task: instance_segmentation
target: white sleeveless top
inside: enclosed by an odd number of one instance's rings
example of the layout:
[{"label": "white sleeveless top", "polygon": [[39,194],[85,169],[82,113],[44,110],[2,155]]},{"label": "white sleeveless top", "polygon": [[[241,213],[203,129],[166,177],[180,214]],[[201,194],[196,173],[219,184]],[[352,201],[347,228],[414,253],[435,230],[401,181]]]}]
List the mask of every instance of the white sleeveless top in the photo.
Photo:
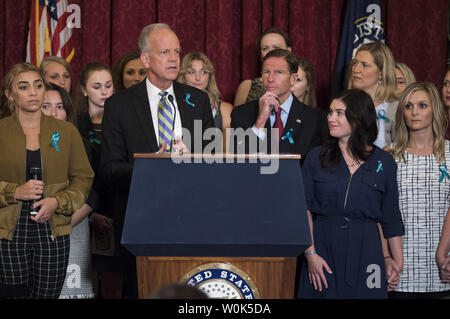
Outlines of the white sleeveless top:
[{"label": "white sleeveless top", "polygon": [[[397,161],[398,167],[397,175],[399,194],[399,205],[405,228],[403,239],[404,268],[396,291],[405,292],[436,292],[450,290],[450,284],[445,284],[440,280],[438,267],[436,263],[435,256],[443,225],[450,203],[450,179],[446,177],[439,181],[441,177],[440,164],[436,160],[433,154],[425,156],[415,155],[405,152],[406,164],[403,160]],[[446,165],[449,169],[448,173],[450,176],[450,150],[449,141],[445,140],[445,153]]]}]

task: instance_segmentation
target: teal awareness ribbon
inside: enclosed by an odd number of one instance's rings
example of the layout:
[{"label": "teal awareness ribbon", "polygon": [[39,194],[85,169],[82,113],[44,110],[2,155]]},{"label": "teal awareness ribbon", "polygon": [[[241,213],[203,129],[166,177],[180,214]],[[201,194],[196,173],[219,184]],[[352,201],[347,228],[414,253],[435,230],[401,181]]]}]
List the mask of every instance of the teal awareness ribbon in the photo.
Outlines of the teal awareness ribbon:
[{"label": "teal awareness ribbon", "polygon": [[376,171],[376,173],[380,173],[378,172],[383,171],[383,166],[381,161],[378,161],[378,165]]},{"label": "teal awareness ribbon", "polygon": [[292,128],[287,131],[287,133],[283,136],[282,136],[281,140],[283,140],[288,139],[288,140],[290,144],[294,144],[293,134],[293,130]]},{"label": "teal awareness ribbon", "polygon": [[386,121],[387,122],[391,121],[390,120],[387,116],[386,118],[386,112],[383,110],[379,110],[377,113],[377,119],[382,119]]},{"label": "teal awareness ribbon", "polygon": [[94,143],[101,144],[101,141],[95,137],[95,133],[93,131],[89,131],[89,139],[90,143]]},{"label": "teal awareness ribbon", "polygon": [[59,152],[60,151],[58,145],[59,144],[57,144],[60,139],[60,135],[59,132],[56,132],[52,134],[52,141],[50,145],[54,147],[57,152]]},{"label": "teal awareness ribbon", "polygon": [[450,180],[450,177],[447,171],[447,167],[445,163],[440,163],[439,165],[439,169],[441,173],[441,175],[439,179],[439,182],[442,182],[445,178],[446,176],[448,180],[449,178]]},{"label": "teal awareness ribbon", "polygon": [[186,103],[193,107],[195,107],[195,104],[189,101],[189,100],[191,96],[190,92],[189,94],[188,92],[185,97],[185,99]]}]

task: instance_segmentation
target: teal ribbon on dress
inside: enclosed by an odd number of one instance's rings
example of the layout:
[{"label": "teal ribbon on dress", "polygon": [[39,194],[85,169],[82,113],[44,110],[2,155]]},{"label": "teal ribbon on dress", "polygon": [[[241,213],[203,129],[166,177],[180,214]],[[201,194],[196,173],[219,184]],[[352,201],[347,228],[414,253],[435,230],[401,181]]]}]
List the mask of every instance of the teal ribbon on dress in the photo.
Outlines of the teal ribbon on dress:
[{"label": "teal ribbon on dress", "polygon": [[377,113],[377,119],[382,119],[386,121],[387,122],[391,121],[390,120],[387,116],[386,118],[386,114],[385,110],[379,110]]},{"label": "teal ribbon on dress", "polygon": [[50,145],[54,147],[57,152],[59,152],[60,151],[58,145],[59,144],[57,144],[60,139],[60,135],[59,132],[56,132],[52,134],[52,141]]},{"label": "teal ribbon on dress", "polygon": [[381,161],[378,161],[378,165],[376,171],[376,173],[380,173],[378,172],[383,171],[383,166]]},{"label": "teal ribbon on dress", "polygon": [[188,92],[185,97],[185,102],[190,105],[190,106],[195,107],[195,104],[189,101],[189,100],[191,96],[190,92],[189,94]]},{"label": "teal ribbon on dress", "polygon": [[288,130],[284,136],[282,136],[281,140],[283,140],[288,139],[290,144],[294,144],[293,134],[293,130],[292,128]]},{"label": "teal ribbon on dress", "polygon": [[90,143],[94,143],[101,144],[101,141],[95,137],[95,133],[93,131],[89,131],[89,137]]},{"label": "teal ribbon on dress", "polygon": [[450,177],[447,171],[447,167],[445,163],[440,163],[439,165],[439,169],[441,173],[441,175],[439,179],[439,182],[442,182],[445,178],[446,176],[448,180],[449,178],[450,180]]}]

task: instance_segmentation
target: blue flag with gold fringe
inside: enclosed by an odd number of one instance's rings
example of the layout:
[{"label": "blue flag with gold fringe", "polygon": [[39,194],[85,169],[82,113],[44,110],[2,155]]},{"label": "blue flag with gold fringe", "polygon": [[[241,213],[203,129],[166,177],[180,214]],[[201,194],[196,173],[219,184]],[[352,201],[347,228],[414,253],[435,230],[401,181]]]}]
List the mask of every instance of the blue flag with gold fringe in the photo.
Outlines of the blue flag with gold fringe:
[{"label": "blue flag with gold fringe", "polygon": [[345,18],[335,65],[334,76],[332,91],[332,97],[340,90],[345,88],[345,77],[348,65],[358,48],[365,43],[380,41],[384,42],[384,33],[383,24],[381,18],[381,8],[379,0],[349,0],[347,6]]}]

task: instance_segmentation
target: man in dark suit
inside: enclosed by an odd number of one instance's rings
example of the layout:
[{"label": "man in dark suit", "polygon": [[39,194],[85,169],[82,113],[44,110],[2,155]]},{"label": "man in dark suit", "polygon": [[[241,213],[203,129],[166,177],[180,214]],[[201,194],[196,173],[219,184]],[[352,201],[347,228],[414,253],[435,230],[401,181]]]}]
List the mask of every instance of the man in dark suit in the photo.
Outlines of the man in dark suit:
[{"label": "man in dark suit", "polygon": [[[268,53],[263,59],[262,76],[263,82],[266,92],[259,100],[252,101],[234,108],[231,115],[231,127],[235,129],[240,128],[246,130],[246,134],[240,134],[236,130],[232,136],[234,145],[229,147],[237,152],[243,149],[246,153],[259,152],[273,153],[277,151],[271,147],[277,145],[280,153],[301,154],[303,160],[310,149],[316,146],[320,145],[327,126],[325,115],[322,111],[307,106],[298,100],[290,91],[297,78],[298,65],[295,56],[286,50],[277,49]],[[266,143],[266,148],[262,149],[258,144],[262,141]],[[273,131],[275,135],[270,134],[272,128],[279,128]]]},{"label": "man in dark suit", "polygon": [[[183,127],[191,133],[191,139],[187,144],[193,145],[194,138],[202,139],[202,136],[194,136],[194,121],[198,120],[202,125],[202,133],[208,128],[213,126],[213,119],[208,95],[202,91],[190,86],[175,82],[179,71],[180,63],[180,46],[178,38],[167,24],[152,24],[143,29],[139,38],[139,45],[141,52],[141,59],[147,70],[147,79],[139,84],[113,96],[106,101],[103,119],[103,127],[104,141],[102,151],[102,172],[105,178],[114,180],[121,179],[129,182],[131,177],[134,153],[143,153],[156,152],[163,146],[159,143],[158,114],[158,104],[161,98],[159,92],[164,91],[168,92],[168,104],[173,112],[173,139],[178,142],[168,146],[175,150],[187,150],[185,144],[180,140]],[[199,152],[203,150],[193,150]]]},{"label": "man in dark suit", "polygon": [[[204,92],[193,87],[175,82],[180,68],[180,45],[177,35],[165,24],[151,24],[143,29],[139,38],[139,46],[141,53],[141,59],[147,70],[147,78],[142,82],[124,91],[114,95],[106,101],[102,123],[103,127],[103,138],[101,160],[101,175],[111,188],[110,210],[114,223],[115,236],[116,240],[115,268],[129,278],[124,278],[127,291],[126,297],[136,298],[137,294],[134,257],[120,246],[120,241],[134,162],[133,153],[149,153],[166,150],[187,152],[186,151],[202,152],[202,149],[188,149],[187,145],[200,145],[193,140],[201,140],[206,129],[213,126],[213,119],[208,95]],[[159,112],[163,109],[171,115],[170,119],[161,120]],[[182,133],[188,130],[191,138],[182,140]],[[199,132],[202,136],[195,136],[193,132]],[[161,121],[165,123],[164,134]]]}]

